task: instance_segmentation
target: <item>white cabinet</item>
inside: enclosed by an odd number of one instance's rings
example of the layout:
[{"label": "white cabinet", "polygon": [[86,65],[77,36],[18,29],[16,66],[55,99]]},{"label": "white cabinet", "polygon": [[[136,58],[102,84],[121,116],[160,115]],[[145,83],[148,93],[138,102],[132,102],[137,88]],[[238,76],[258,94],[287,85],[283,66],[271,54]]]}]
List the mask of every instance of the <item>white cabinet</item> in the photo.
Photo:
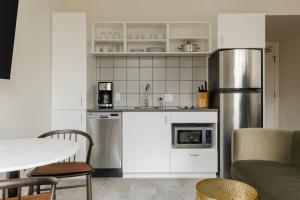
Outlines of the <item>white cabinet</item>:
[{"label": "white cabinet", "polygon": [[87,33],[86,16],[84,13],[53,13],[52,18],[52,110],[81,110],[86,108],[86,81],[87,73],[86,75],[87,67],[87,40],[86,31]]},{"label": "white cabinet", "polygon": [[166,112],[124,112],[123,115],[123,173],[168,173],[170,169],[170,163],[169,156],[170,158],[171,140],[171,134],[170,113]]},{"label": "white cabinet", "polygon": [[[85,132],[86,130],[86,112],[84,111],[52,111],[51,122],[51,129],[54,130],[71,129],[80,130]],[[85,161],[86,159],[86,140],[85,138],[81,136],[77,136],[77,138],[72,139],[80,145],[80,149],[76,154],[76,160],[81,161]]]},{"label": "white cabinet", "polygon": [[[86,131],[86,95],[87,63],[87,38],[86,34],[87,30],[86,21],[86,15],[83,13],[53,13],[52,18],[52,71],[51,104],[51,130],[68,129],[72,129]],[[86,153],[86,139],[78,135],[78,138],[74,138],[80,145],[81,147],[79,151],[76,155],[78,160],[85,161]]]},{"label": "white cabinet", "polygon": [[[211,53],[211,22],[204,21],[202,22],[93,22],[92,38],[92,54],[103,56],[126,55],[155,55],[159,56],[166,55],[205,55]],[[182,52],[178,47],[189,42],[199,45],[199,48],[194,52]],[[163,53],[157,50],[148,50],[152,47],[159,47],[163,49]]]},{"label": "white cabinet", "polygon": [[177,150],[172,150],[171,153],[171,172],[180,173],[209,173],[207,172],[216,173],[218,170],[218,159],[217,161],[218,156],[217,149],[196,149],[198,150],[190,149],[181,149]]},{"label": "white cabinet", "polygon": [[265,14],[219,14],[217,18],[217,30],[216,32],[217,36],[216,40],[217,40],[217,49],[232,48],[265,48]]}]

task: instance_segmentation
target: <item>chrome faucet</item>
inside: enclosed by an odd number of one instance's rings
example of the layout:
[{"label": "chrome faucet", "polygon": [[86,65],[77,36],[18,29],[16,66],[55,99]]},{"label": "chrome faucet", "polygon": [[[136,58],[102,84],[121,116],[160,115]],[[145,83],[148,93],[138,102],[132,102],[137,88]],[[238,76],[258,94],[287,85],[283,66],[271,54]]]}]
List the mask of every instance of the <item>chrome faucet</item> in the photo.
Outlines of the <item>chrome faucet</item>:
[{"label": "chrome faucet", "polygon": [[144,104],[145,102],[145,107],[149,107],[149,94],[151,91],[151,87],[149,83],[148,83],[145,88],[145,100]]}]

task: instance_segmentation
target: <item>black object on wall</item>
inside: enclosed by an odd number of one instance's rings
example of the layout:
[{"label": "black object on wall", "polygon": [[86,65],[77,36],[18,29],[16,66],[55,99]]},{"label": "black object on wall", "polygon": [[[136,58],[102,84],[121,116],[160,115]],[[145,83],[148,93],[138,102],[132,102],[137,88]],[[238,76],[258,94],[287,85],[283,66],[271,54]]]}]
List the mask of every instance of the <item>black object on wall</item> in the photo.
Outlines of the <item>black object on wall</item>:
[{"label": "black object on wall", "polygon": [[10,79],[11,69],[12,59],[13,55],[14,43],[16,24],[17,15],[18,9],[18,4],[19,0],[6,0],[0,2],[0,79]]}]

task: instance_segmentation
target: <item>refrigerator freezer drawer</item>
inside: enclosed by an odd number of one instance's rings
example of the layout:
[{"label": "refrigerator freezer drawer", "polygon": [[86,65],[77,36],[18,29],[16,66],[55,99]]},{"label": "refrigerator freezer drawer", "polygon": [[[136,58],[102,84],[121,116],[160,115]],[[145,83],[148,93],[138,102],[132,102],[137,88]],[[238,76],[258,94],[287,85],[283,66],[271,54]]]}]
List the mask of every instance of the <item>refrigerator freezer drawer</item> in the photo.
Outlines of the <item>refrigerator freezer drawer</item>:
[{"label": "refrigerator freezer drawer", "polygon": [[262,88],[262,80],[261,76],[262,66],[262,51],[253,49],[232,49],[230,50],[224,50],[220,51],[219,56],[220,73],[219,74],[220,83],[219,88]]}]

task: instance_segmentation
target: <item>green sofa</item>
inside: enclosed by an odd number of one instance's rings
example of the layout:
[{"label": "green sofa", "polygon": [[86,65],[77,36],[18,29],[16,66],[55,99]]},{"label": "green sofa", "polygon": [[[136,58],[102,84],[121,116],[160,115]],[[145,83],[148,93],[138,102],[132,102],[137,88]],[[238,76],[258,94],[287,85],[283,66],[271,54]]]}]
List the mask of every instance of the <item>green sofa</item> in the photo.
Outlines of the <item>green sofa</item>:
[{"label": "green sofa", "polygon": [[300,131],[295,131],[275,129],[250,128],[248,129],[238,129],[233,131],[232,140],[232,160],[231,175],[233,179],[247,183],[257,189],[260,200],[300,200]]}]

